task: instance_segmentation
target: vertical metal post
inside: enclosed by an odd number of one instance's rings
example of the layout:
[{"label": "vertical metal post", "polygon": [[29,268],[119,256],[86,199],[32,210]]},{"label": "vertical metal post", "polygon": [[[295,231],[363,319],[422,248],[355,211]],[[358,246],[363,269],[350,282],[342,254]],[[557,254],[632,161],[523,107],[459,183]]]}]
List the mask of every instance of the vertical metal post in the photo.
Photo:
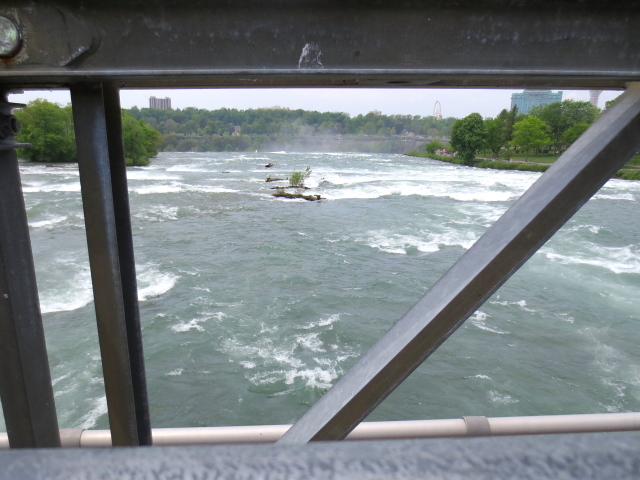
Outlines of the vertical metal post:
[{"label": "vertical metal post", "polygon": [[99,83],[75,85],[71,89],[72,103],[86,231],[101,354],[111,433],[114,446],[126,446],[139,445],[135,404],[133,390],[119,261],[118,246],[111,180],[109,154],[102,87]]},{"label": "vertical metal post", "polygon": [[122,130],[122,118],[118,88],[112,83],[102,83],[111,174],[112,191],[118,249],[128,343],[139,443],[141,445],[152,445],[152,440],[141,329],[134,252],[131,226],[130,211]]},{"label": "vertical metal post", "polygon": [[16,151],[13,136],[17,131],[17,123],[11,113],[11,107],[19,105],[6,103],[5,95],[1,93],[0,98],[0,393],[10,447],[15,448],[60,447],[60,440],[35,274],[29,232]]}]

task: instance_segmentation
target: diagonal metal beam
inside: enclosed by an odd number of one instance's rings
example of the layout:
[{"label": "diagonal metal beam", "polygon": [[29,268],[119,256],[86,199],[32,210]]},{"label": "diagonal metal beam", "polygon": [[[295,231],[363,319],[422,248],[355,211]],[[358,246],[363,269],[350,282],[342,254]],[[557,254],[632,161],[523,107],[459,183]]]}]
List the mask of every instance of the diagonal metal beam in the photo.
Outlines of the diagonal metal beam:
[{"label": "diagonal metal beam", "polygon": [[99,340],[111,432],[114,446],[130,446],[139,444],[133,386],[129,354],[124,302],[119,261],[118,244],[110,168],[110,161],[102,86],[98,83],[71,86],[71,94],[83,205]]},{"label": "diagonal metal beam", "polygon": [[529,188],[522,196],[358,362],[283,436],[279,443],[299,444],[311,441],[342,439],[427,358],[530,257],[621,167],[640,149],[640,84],[634,82],[613,106],[606,111],[558,161]]}]

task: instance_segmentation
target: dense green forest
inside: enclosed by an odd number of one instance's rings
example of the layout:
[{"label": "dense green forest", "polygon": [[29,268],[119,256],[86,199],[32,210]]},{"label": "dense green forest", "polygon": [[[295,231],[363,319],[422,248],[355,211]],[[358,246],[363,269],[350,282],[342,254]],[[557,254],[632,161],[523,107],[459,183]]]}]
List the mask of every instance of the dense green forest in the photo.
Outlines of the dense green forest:
[{"label": "dense green forest", "polygon": [[449,150],[457,152],[457,156],[466,162],[473,162],[478,152],[487,152],[496,160],[502,155],[506,157],[522,154],[528,160],[531,153],[534,157],[541,154],[558,156],[580,137],[583,132],[600,116],[601,110],[587,102],[566,100],[534,107],[526,115],[520,114],[515,106],[511,111],[505,109],[495,118],[484,119],[477,113],[473,113],[455,122],[453,126]]},{"label": "dense green forest", "polygon": [[163,110],[150,108],[140,109],[135,107],[126,111],[133,117],[158,130],[163,134],[162,150],[167,151],[230,151],[263,150],[273,148],[277,145],[295,145],[295,139],[336,136],[344,137],[341,142],[341,147],[358,149],[362,147],[348,141],[353,137],[374,136],[380,138],[376,148],[380,151],[394,151],[399,147],[391,139],[400,136],[415,136],[437,138],[449,138],[455,118],[444,119],[406,115],[380,115],[372,113],[352,117],[345,113],[278,109],[280,108],[239,110],[223,108],[216,110],[211,110],[192,108]]},{"label": "dense green forest", "polygon": [[[411,152],[412,156],[423,156],[450,162],[486,168],[544,171],[571,145],[577,140],[603,112],[588,102],[567,100],[534,107],[526,115],[519,114],[516,108],[509,110],[502,110],[497,117],[484,119],[476,112],[454,122],[449,145],[445,146],[436,141],[431,141],[425,145],[425,152]],[[640,179],[640,151],[615,176],[619,178],[634,180]],[[525,160],[524,164],[501,162],[500,159]],[[476,155],[491,155],[491,161]],[[606,108],[610,107],[614,100],[606,102]]]},{"label": "dense green forest", "polygon": [[[77,156],[72,112],[71,105],[63,106],[40,99],[31,102],[24,108],[14,112],[20,123],[21,127],[20,133],[15,137],[19,142],[30,143],[33,147],[18,149],[18,155],[23,158],[38,162],[77,162]],[[123,137],[125,153],[125,158],[127,165],[147,165],[150,158],[156,156],[162,141],[162,135],[157,131],[123,111]]]}]

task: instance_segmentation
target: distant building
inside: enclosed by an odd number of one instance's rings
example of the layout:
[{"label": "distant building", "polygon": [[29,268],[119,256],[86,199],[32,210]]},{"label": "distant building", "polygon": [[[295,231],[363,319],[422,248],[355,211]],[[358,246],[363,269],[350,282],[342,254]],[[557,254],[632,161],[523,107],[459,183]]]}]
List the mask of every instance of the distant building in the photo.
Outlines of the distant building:
[{"label": "distant building", "polygon": [[547,90],[525,90],[521,93],[516,93],[512,94],[511,105],[512,109],[515,105],[518,109],[518,113],[527,114],[532,107],[540,105],[545,105],[550,103],[562,101],[562,91],[554,92]]},{"label": "distant building", "polygon": [[589,91],[590,95],[590,102],[592,106],[597,107],[598,107],[598,105],[599,97],[602,92],[602,90],[591,90]]},{"label": "distant building", "polygon": [[152,108],[160,109],[164,110],[171,109],[171,100],[169,97],[161,98],[157,98],[154,96],[150,96],[149,101],[149,107]]},{"label": "distant building", "polygon": [[373,110],[367,113],[370,114],[377,116],[381,116],[382,114],[382,112],[378,110]]}]

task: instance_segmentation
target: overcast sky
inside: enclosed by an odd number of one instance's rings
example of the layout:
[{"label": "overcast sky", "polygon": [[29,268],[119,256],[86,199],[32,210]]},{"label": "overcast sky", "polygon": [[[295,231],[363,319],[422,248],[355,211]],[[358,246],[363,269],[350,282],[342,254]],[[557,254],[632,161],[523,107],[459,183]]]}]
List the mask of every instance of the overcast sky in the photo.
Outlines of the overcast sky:
[{"label": "overcast sky", "polygon": [[[379,89],[351,88],[285,89],[270,89],[148,90],[121,90],[121,101],[123,108],[130,108],[134,106],[141,108],[149,106],[149,97],[153,95],[160,98],[170,97],[174,108],[198,107],[212,110],[224,107],[242,109],[279,106],[297,109],[338,112],[345,112],[351,115],[365,114],[372,110],[378,110],[385,114],[407,114],[425,116],[432,115],[436,100],[441,103],[443,117],[463,117],[476,111],[484,117],[494,117],[504,108],[510,108],[511,94],[523,90],[433,89]],[[22,94],[12,94],[9,101],[25,103],[37,98],[44,98],[64,105],[70,102],[69,91],[29,91]],[[563,99],[589,101],[589,91],[572,90],[564,91]],[[603,109],[605,101],[618,97],[620,91],[605,91],[601,94],[598,106]]]}]

